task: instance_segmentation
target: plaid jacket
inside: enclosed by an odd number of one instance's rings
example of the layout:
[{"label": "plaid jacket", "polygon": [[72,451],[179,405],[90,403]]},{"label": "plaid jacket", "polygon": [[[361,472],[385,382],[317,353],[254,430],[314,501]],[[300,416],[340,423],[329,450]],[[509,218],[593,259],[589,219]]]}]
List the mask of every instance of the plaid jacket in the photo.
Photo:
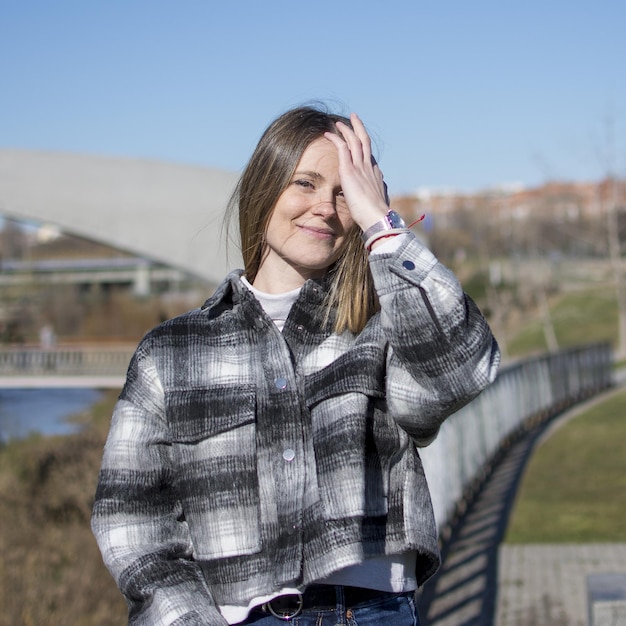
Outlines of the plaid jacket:
[{"label": "plaid jacket", "polygon": [[127,381],[115,409],[103,459],[91,524],[104,559],[130,605],[130,624],[225,624],[217,605],[247,605],[250,599],[290,586],[303,586],[368,557],[412,550],[418,552],[418,583],[427,579],[439,565],[437,535],[428,489],[416,447],[433,441],[443,420],[478,394],[496,375],[500,354],[486,322],[453,275],[411,235],[396,252],[371,256],[371,267],[382,308],[359,335],[331,333],[332,319],[323,323],[324,282],[306,282],[281,334],[236,273],[231,274],[204,306],[160,325],[143,338],[130,364]]}]

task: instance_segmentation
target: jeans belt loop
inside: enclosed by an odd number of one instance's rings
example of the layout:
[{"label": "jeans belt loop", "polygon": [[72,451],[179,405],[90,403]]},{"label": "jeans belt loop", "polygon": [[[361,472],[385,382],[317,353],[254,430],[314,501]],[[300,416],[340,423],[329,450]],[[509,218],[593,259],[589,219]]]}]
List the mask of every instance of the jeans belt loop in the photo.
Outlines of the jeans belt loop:
[{"label": "jeans belt loop", "polygon": [[289,621],[301,614],[303,609],[304,602],[302,594],[298,593],[299,594],[291,594],[287,597],[297,597],[298,604],[296,608],[287,612],[281,609],[277,610],[272,606],[272,602],[281,598],[285,598],[286,596],[280,596],[264,604],[263,608],[273,616],[278,619],[285,621]]}]

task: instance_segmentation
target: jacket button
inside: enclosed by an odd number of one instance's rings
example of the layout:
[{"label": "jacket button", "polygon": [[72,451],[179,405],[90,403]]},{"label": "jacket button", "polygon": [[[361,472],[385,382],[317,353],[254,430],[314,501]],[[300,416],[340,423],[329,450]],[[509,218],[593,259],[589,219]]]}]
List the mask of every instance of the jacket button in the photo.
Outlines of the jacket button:
[{"label": "jacket button", "polygon": [[402,264],[403,267],[408,270],[413,270],[415,269],[415,265],[413,262],[409,260],[405,260]]},{"label": "jacket button", "polygon": [[282,390],[287,388],[288,382],[286,378],[282,377],[279,377],[275,379],[275,384],[276,388]]},{"label": "jacket button", "polygon": [[289,448],[285,449],[282,455],[284,460],[288,462],[290,462],[294,460],[296,454],[294,450],[292,449]]}]

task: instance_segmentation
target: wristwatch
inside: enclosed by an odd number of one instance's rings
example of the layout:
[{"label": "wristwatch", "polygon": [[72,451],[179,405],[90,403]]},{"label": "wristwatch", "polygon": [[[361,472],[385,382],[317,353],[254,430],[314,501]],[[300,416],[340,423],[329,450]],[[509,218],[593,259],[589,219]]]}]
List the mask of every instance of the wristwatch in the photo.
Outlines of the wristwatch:
[{"label": "wristwatch", "polygon": [[374,235],[380,232],[395,229],[402,229],[406,228],[406,223],[398,213],[390,209],[384,217],[365,230],[362,234],[363,241],[366,242]]}]

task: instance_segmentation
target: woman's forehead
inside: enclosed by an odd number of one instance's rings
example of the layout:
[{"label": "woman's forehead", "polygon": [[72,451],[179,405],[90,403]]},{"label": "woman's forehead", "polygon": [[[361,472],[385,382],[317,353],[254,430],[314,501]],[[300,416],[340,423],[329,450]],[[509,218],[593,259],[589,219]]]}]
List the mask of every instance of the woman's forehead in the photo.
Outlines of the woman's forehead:
[{"label": "woman's forehead", "polygon": [[335,170],[338,168],[338,157],[337,150],[333,144],[324,137],[320,137],[311,143],[304,151],[296,167],[296,172],[300,172],[307,171],[313,174],[319,175],[329,168]]}]

